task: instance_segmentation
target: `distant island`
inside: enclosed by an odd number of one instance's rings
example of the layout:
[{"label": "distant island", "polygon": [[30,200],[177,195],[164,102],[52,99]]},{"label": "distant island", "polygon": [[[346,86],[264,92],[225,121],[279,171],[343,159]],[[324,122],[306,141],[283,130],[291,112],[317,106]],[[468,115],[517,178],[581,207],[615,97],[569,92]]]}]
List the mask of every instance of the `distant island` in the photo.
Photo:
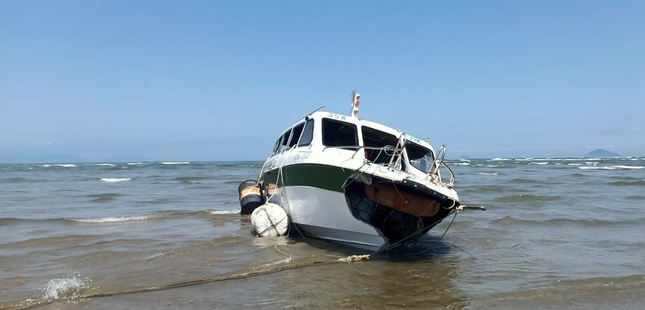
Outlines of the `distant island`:
[{"label": "distant island", "polygon": [[595,150],[590,152],[583,157],[618,157],[622,155],[615,153],[602,149],[597,149]]}]

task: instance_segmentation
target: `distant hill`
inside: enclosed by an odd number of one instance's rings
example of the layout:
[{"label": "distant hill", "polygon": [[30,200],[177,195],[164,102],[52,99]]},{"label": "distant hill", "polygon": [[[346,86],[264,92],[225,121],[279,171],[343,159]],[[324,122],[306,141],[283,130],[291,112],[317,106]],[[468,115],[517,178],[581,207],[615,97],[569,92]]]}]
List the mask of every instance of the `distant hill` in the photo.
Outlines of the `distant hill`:
[{"label": "distant hill", "polygon": [[602,149],[597,149],[593,151],[592,151],[585,155],[585,157],[616,157],[621,156],[621,155]]}]

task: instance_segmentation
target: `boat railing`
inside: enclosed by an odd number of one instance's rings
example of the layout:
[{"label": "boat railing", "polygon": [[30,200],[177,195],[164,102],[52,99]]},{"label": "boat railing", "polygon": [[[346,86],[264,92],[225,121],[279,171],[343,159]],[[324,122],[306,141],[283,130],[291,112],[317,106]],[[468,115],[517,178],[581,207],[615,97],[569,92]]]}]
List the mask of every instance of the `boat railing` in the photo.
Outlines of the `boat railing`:
[{"label": "boat railing", "polygon": [[356,149],[354,156],[358,151],[362,149],[371,150],[392,150],[396,149],[393,146],[389,145],[382,147],[375,147],[363,146],[350,145],[346,146],[325,146],[322,151],[324,151],[329,148],[353,149]]},{"label": "boat railing", "polygon": [[[442,184],[450,188],[454,187],[455,176],[453,171],[444,160],[446,149],[445,145],[442,145],[437,153],[438,155],[434,161],[428,174],[434,182]],[[356,150],[351,157],[353,160],[360,150],[375,150],[384,151],[387,155],[392,157],[387,166],[396,171],[400,171],[403,151],[404,146],[399,148],[388,145],[381,147],[375,147],[351,145],[345,146],[326,146],[322,148],[323,153],[327,148],[354,149]],[[450,176],[448,182],[444,182],[442,178],[442,169],[447,171]],[[393,166],[398,163],[398,166]],[[394,158],[398,156],[398,159]]]},{"label": "boat railing", "polygon": [[[454,173],[450,167],[445,163],[444,158],[446,154],[446,149],[445,145],[441,145],[437,153],[437,155],[430,170],[429,175],[436,179],[436,181],[441,183],[445,185],[450,188],[454,187],[455,178]],[[448,172],[450,176],[448,183],[443,182],[441,171],[444,167]]]},{"label": "boat railing", "polygon": [[[381,151],[385,153],[386,155],[394,157],[398,151],[401,155],[403,149],[394,147],[395,146],[388,145],[381,147],[362,146],[352,145],[346,146],[326,146],[322,148],[323,153],[326,149],[330,148],[351,149],[356,149],[351,157],[353,159],[355,158],[356,154],[358,154],[360,150],[370,150]],[[377,159],[378,157],[381,155],[377,155]],[[388,166],[392,165],[390,163]],[[399,166],[399,170],[401,170]]]}]

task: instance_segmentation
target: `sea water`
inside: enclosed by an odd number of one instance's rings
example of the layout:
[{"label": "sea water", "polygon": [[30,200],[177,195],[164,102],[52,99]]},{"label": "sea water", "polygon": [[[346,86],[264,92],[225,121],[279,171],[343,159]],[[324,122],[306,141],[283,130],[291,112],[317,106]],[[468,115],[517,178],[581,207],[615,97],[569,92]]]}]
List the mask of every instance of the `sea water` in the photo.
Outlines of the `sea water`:
[{"label": "sea water", "polygon": [[[457,178],[456,186],[463,204],[486,207],[488,211],[461,211],[443,239],[439,239],[452,219],[448,218],[415,244],[359,262],[327,264],[352,254],[369,254],[365,251],[301,236],[274,238],[254,238],[248,216],[239,215],[237,187],[242,180],[257,178],[261,162],[168,162],[0,164],[0,310],[34,306],[40,309],[273,309],[280,308],[389,309],[393,308],[442,309],[504,309],[585,308],[639,309],[645,306],[645,158],[522,158],[466,159],[450,161]],[[240,279],[214,282],[209,279],[273,269],[283,271]],[[147,292],[124,294],[144,288]]]}]

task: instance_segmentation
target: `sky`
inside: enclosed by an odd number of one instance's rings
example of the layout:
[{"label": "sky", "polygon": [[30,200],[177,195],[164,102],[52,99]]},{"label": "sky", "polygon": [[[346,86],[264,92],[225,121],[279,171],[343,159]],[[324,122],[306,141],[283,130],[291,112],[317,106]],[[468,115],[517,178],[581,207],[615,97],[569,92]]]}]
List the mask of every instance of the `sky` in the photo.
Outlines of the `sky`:
[{"label": "sky", "polygon": [[625,155],[645,156],[645,2],[641,1],[156,1],[0,1],[0,162],[41,162],[72,159],[91,161],[136,157],[153,160],[264,160],[282,131],[321,105],[336,113],[349,114],[351,90],[356,89],[361,95],[360,117],[379,122],[448,147],[448,157],[556,157],[581,156],[599,147]]}]

